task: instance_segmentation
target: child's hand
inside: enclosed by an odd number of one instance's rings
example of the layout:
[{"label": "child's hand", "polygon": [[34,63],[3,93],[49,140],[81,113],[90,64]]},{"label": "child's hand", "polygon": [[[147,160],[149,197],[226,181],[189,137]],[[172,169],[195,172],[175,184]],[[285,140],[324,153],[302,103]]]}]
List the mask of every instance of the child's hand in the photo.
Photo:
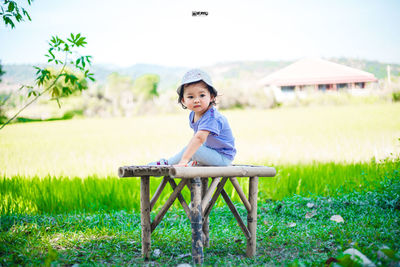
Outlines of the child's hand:
[{"label": "child's hand", "polygon": [[188,167],[188,165],[186,164],[181,164],[179,163],[172,166],[177,167]]},{"label": "child's hand", "polygon": [[177,164],[172,166],[179,167],[188,167],[188,162],[184,160],[182,160]]}]

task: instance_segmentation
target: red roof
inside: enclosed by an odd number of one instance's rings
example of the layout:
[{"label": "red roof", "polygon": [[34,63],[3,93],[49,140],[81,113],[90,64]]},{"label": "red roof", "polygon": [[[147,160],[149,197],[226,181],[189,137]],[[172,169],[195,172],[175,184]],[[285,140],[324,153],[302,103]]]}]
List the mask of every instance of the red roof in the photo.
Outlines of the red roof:
[{"label": "red roof", "polygon": [[309,58],[300,60],[284,68],[269,75],[260,81],[261,83],[266,85],[289,86],[303,85],[324,84],[354,83],[361,82],[376,82],[377,80],[373,74],[346,66],[317,58]]}]

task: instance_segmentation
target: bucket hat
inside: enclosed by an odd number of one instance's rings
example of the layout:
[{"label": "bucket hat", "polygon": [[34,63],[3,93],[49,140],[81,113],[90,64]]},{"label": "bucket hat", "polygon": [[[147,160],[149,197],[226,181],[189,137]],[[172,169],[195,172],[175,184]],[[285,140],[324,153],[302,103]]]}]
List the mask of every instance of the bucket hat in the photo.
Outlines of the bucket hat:
[{"label": "bucket hat", "polygon": [[199,69],[192,69],[187,72],[186,73],[183,77],[180,85],[177,89],[177,92],[179,96],[180,94],[182,89],[185,84],[193,83],[194,82],[201,81],[205,82],[208,86],[210,86],[213,91],[216,94],[214,95],[218,95],[218,94],[217,90],[213,87],[212,81],[209,75],[205,72]]}]

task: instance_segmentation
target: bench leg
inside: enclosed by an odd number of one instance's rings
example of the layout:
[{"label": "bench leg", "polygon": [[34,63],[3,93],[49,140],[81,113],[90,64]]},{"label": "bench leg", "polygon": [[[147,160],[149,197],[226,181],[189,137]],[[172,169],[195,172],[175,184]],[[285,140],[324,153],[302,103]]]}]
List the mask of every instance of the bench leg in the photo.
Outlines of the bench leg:
[{"label": "bench leg", "polygon": [[250,177],[249,182],[249,201],[251,206],[251,210],[248,214],[248,229],[251,235],[250,239],[247,239],[247,246],[246,255],[247,257],[251,257],[255,256],[256,252],[256,240],[257,218],[257,206],[258,184],[258,177]]},{"label": "bench leg", "polygon": [[204,257],[203,253],[202,230],[202,220],[201,197],[201,178],[197,177],[191,179],[191,199],[190,216],[192,231],[192,256],[194,264],[202,264]]},{"label": "bench leg", "polygon": [[[207,218],[203,223],[203,227],[202,225],[203,231],[203,246],[205,247],[209,247],[209,217],[207,217]],[[202,184],[201,188],[202,194],[202,199],[203,199],[207,191],[208,187],[208,178],[202,178]]]},{"label": "bench leg", "polygon": [[141,212],[142,246],[142,256],[146,259],[148,259],[150,255],[151,243],[151,233],[150,210],[150,180],[149,176],[143,176],[145,177],[141,177]]}]

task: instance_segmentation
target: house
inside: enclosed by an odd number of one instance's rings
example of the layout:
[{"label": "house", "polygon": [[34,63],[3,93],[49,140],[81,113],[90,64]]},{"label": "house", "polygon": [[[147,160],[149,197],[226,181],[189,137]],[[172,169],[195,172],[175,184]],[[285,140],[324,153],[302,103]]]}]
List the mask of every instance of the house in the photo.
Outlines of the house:
[{"label": "house", "polygon": [[318,58],[307,58],[298,61],[290,65],[267,76],[260,81],[262,85],[272,90],[277,98],[282,98],[281,100],[289,99],[301,94],[320,91],[323,92],[346,90],[354,94],[361,93],[368,83],[376,83],[378,80],[373,74],[357,69]]}]

